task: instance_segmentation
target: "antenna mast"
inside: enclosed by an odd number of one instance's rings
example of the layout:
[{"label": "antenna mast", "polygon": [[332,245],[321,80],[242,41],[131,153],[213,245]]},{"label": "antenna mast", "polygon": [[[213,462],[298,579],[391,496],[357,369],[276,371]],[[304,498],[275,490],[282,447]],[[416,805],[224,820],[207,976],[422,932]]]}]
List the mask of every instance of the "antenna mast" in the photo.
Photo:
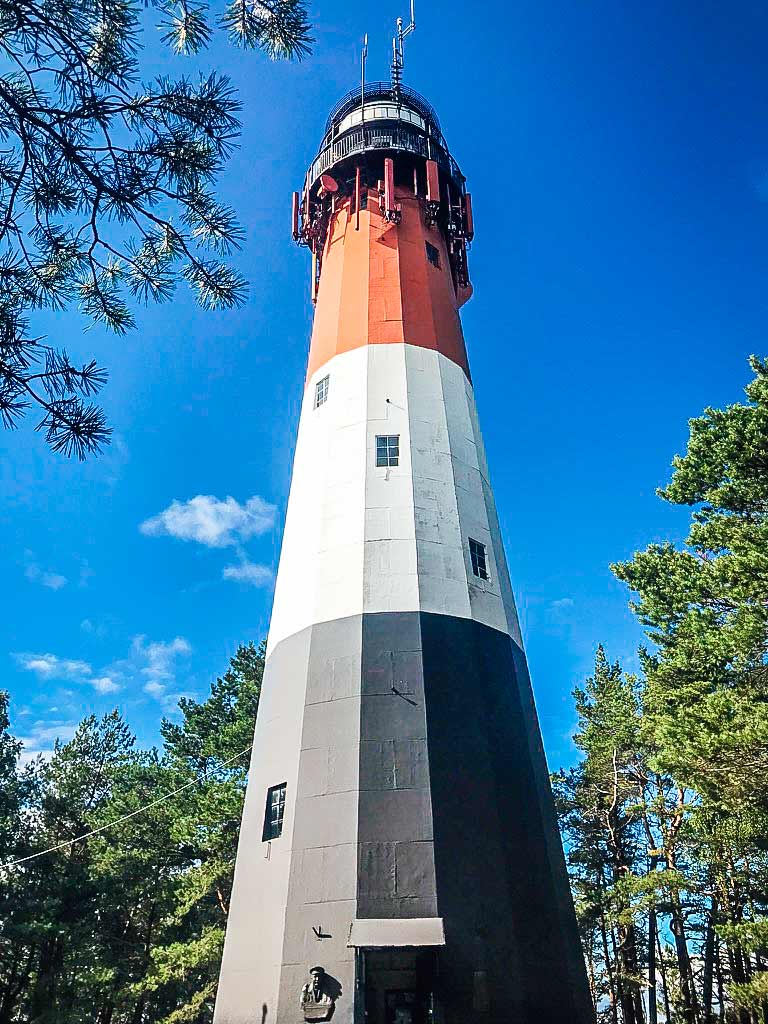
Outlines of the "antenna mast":
[{"label": "antenna mast", "polygon": [[361,55],[361,118],[364,123],[365,110],[364,112],[365,98],[365,79],[366,65],[368,50],[368,34],[366,33],[364,37]]},{"label": "antenna mast", "polygon": [[414,31],[416,26],[415,21],[414,6],[415,0],[411,0],[410,7],[410,23],[404,28],[402,18],[398,17],[396,23],[396,34],[393,38],[392,43],[393,53],[391,67],[391,86],[393,94],[399,99],[404,65],[404,38]]}]

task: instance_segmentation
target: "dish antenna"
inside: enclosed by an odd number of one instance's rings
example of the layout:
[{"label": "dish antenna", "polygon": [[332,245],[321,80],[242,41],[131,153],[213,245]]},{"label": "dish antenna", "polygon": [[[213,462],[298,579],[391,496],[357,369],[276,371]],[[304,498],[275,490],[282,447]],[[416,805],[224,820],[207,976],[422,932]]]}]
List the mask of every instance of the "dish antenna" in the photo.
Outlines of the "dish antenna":
[{"label": "dish antenna", "polygon": [[321,175],[320,180],[320,197],[327,194],[335,194],[339,189],[338,183],[331,175],[326,173]]},{"label": "dish antenna", "polygon": [[398,17],[396,23],[396,33],[392,41],[393,52],[391,68],[391,84],[392,92],[399,98],[400,87],[402,80],[404,61],[404,39],[416,29],[414,7],[415,0],[410,1],[410,20],[408,25],[404,27],[402,18]]}]

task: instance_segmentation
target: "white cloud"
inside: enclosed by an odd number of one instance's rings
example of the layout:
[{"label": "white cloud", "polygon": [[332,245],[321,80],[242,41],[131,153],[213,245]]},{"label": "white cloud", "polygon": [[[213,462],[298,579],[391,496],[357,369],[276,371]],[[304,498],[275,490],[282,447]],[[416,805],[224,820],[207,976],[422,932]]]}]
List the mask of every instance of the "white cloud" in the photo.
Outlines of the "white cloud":
[{"label": "white cloud", "polygon": [[147,680],[143,688],[150,696],[160,699],[164,697],[168,685],[175,680],[176,661],[179,656],[190,655],[192,647],[184,637],[177,637],[169,641],[155,641],[147,643],[145,636],[138,636],[133,639],[132,652],[134,658],[140,665],[140,672]]},{"label": "white cloud", "polygon": [[78,586],[82,588],[88,586],[88,580],[96,574],[90,567],[87,562],[82,562],[79,571]]},{"label": "white cloud", "polygon": [[21,667],[36,674],[43,679],[80,679],[92,675],[92,666],[84,661],[72,659],[63,659],[49,653],[20,653],[13,656]]},{"label": "white cloud", "polygon": [[574,607],[575,603],[573,599],[568,597],[564,597],[551,602],[550,606],[552,610],[558,611],[565,610]]},{"label": "white cloud", "polygon": [[107,627],[105,623],[100,621],[95,621],[89,618],[85,618],[80,623],[80,629],[85,633],[99,638],[104,637],[107,633]]},{"label": "white cloud", "polygon": [[170,536],[187,541],[195,541],[209,547],[220,548],[234,545],[251,537],[265,533],[274,525],[276,508],[258,496],[251,497],[242,505],[230,495],[222,500],[210,495],[198,495],[185,502],[174,500],[168,508],[140,524],[140,531],[149,536]]},{"label": "white cloud", "polygon": [[25,570],[25,576],[31,582],[36,583],[47,588],[57,591],[66,585],[68,581],[66,577],[60,574],[43,570],[35,563],[30,563]]},{"label": "white cloud", "polygon": [[[19,653],[12,655],[22,668],[35,674],[43,681],[65,680],[88,685],[99,695],[114,694],[133,684],[137,689],[140,685],[145,693],[159,700],[166,706],[173,704],[173,694],[177,690],[175,677],[179,659],[190,654],[193,648],[184,637],[178,636],[169,640],[149,640],[144,635],[133,637],[129,657],[113,661],[102,668],[96,669],[84,660],[63,658],[51,653]],[[66,694],[72,691],[58,691]]]},{"label": "white cloud", "polygon": [[36,721],[31,727],[28,734],[18,737],[23,745],[23,751],[20,758],[20,765],[27,764],[39,755],[49,759],[54,751],[53,745],[57,739],[67,743],[75,733],[76,723],[67,722],[46,723],[42,721]]},{"label": "white cloud", "polygon": [[224,567],[222,575],[224,579],[232,580],[258,587],[270,585],[273,579],[273,573],[269,567],[244,560],[240,563]]},{"label": "white cloud", "polygon": [[40,679],[51,680],[68,680],[86,682],[101,694],[117,692],[121,687],[109,674],[95,676],[93,668],[88,662],[76,659],[66,659],[50,653],[21,653],[13,655],[17,662],[26,670],[35,673]]},{"label": "white cloud", "polygon": [[119,684],[114,681],[110,676],[101,676],[90,681],[92,686],[98,693],[103,694],[117,692],[121,688]]}]

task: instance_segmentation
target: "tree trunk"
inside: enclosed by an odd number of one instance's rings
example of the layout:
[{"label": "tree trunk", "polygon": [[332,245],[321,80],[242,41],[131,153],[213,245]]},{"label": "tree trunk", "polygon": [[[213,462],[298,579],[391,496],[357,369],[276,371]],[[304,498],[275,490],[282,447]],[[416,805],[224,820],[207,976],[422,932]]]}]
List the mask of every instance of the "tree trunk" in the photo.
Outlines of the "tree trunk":
[{"label": "tree trunk", "polygon": [[633,1002],[636,1024],[645,1024],[644,1006],[643,1006],[641,985],[636,979],[639,972],[639,959],[637,953],[637,931],[633,924],[628,929],[629,934],[628,951],[632,971],[634,975],[632,987]]},{"label": "tree trunk", "polygon": [[59,937],[47,941],[40,948],[38,963],[39,967],[31,995],[30,1004],[30,1024],[45,1024],[56,1019],[58,1007],[57,994],[59,976],[63,962],[63,945]]},{"label": "tree trunk", "polygon": [[110,1000],[101,1006],[97,1019],[98,1024],[110,1024],[114,1013],[114,1003]]},{"label": "tree trunk", "polygon": [[131,1024],[141,1024],[144,1014],[144,1009],[146,1001],[146,995],[142,993],[135,1006],[131,1018]]},{"label": "tree trunk", "polygon": [[704,949],[704,958],[702,978],[702,1024],[712,1024],[713,1018],[712,1007],[713,997],[714,964],[716,937],[714,927],[714,923],[717,911],[717,904],[716,897],[712,896],[709,914],[707,919]]},{"label": "tree trunk", "polygon": [[658,1024],[656,981],[656,932],[657,928],[655,907],[650,907],[648,918],[648,1024]]},{"label": "tree trunk", "polygon": [[671,928],[674,938],[679,970],[682,1001],[682,1010],[683,1020],[688,1024],[697,1024],[698,1018],[696,994],[682,911],[678,897],[675,893],[672,899],[672,913]]},{"label": "tree trunk", "polygon": [[611,1018],[612,1024],[618,1024],[617,992],[611,955],[609,951],[606,927],[604,918],[601,913],[601,934],[605,967],[609,990],[609,1002],[611,1013]]},{"label": "tree trunk", "polygon": [[593,1006],[597,1006],[599,998],[597,990],[594,955],[594,941],[592,937],[586,952],[586,960],[588,975],[588,979]]},{"label": "tree trunk", "polygon": [[[682,1016],[686,1024],[698,1024],[698,1010],[697,999],[690,956],[688,948],[685,926],[679,894],[675,891],[671,895],[672,912],[671,917],[671,929],[674,938],[679,970],[682,1001]],[[675,845],[669,844],[666,858],[668,868],[673,871],[677,870]]]},{"label": "tree trunk", "polygon": [[667,983],[666,964],[663,955],[658,928],[656,930],[656,948],[662,980],[665,1014],[666,1022],[670,1021],[671,1017],[668,982]]},{"label": "tree trunk", "polygon": [[10,1024],[12,1017],[14,1007],[18,997],[17,981],[20,970],[20,965],[21,955],[19,954],[13,960],[8,969],[7,979],[0,989],[0,1024]]},{"label": "tree trunk", "polygon": [[725,1003],[724,986],[720,953],[719,942],[716,941],[715,959],[714,963],[717,988],[718,1008],[718,1020],[722,1023],[725,1019]]},{"label": "tree trunk", "polygon": [[[723,879],[723,888],[725,893],[728,918],[731,923],[742,923],[744,918],[742,894],[738,892],[736,880],[737,871],[731,850],[726,850],[725,857],[725,862],[727,866]],[[740,947],[727,945],[732,980],[737,983],[744,983],[749,980],[750,973],[749,966],[744,960]],[[749,1011],[741,1009],[738,1012],[738,1024],[752,1024],[752,1015]]]},{"label": "tree trunk", "polygon": [[636,937],[636,931],[633,925],[618,927],[619,939],[618,946],[619,968],[621,981],[620,994],[622,1014],[624,1024],[644,1024],[644,1017],[640,987],[637,981],[638,967]]},{"label": "tree trunk", "polygon": [[[620,939],[617,941],[616,929],[612,927],[610,932],[614,966],[617,1001],[618,1008],[621,1010],[622,1024],[627,1024],[626,1011],[626,998],[625,993],[626,985],[622,974],[621,961],[619,950]],[[630,998],[630,1021],[634,1015]]]}]

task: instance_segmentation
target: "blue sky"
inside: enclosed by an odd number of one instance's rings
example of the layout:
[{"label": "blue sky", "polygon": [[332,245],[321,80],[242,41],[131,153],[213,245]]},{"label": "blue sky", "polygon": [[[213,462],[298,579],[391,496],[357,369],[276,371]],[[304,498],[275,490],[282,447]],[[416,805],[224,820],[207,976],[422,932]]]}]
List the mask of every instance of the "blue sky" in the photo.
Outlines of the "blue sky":
[{"label": "blue sky", "polygon": [[[431,100],[473,195],[477,233],[469,261],[476,295],[462,311],[475,387],[551,767],[573,759],[571,689],[588,673],[598,641],[631,668],[641,634],[607,565],[652,541],[683,537],[688,516],[655,497],[674,453],[684,448],[689,416],[741,398],[750,352],[764,354],[768,287],[768,83],[764,56],[768,11],[762,3],[568,4],[555,0],[478,6],[417,0],[417,32],[408,42],[405,81]],[[189,73],[213,65],[229,72],[243,100],[243,139],[222,180],[221,194],[238,208],[248,239],[238,262],[251,282],[249,302],[239,312],[201,312],[183,290],[172,305],[138,311],[138,329],[125,339],[90,329],[73,313],[38,316],[34,327],[82,359],[95,355],[112,374],[103,399],[116,434],[108,454],[83,466],[50,454],[30,430],[0,434],[3,613],[0,619],[0,686],[11,691],[14,732],[26,738],[28,752],[50,749],[55,735],[67,737],[82,714],[120,707],[144,744],[156,741],[158,723],[181,693],[202,695],[239,644],[266,634],[310,329],[307,256],[289,238],[290,195],[316,150],[329,106],[357,81],[360,37],[369,32],[369,78],[386,77],[388,44],[398,6],[326,0],[314,6],[315,56],[303,65],[275,65],[217,40],[208,54],[191,61],[164,54],[147,11],[147,72]]]}]

